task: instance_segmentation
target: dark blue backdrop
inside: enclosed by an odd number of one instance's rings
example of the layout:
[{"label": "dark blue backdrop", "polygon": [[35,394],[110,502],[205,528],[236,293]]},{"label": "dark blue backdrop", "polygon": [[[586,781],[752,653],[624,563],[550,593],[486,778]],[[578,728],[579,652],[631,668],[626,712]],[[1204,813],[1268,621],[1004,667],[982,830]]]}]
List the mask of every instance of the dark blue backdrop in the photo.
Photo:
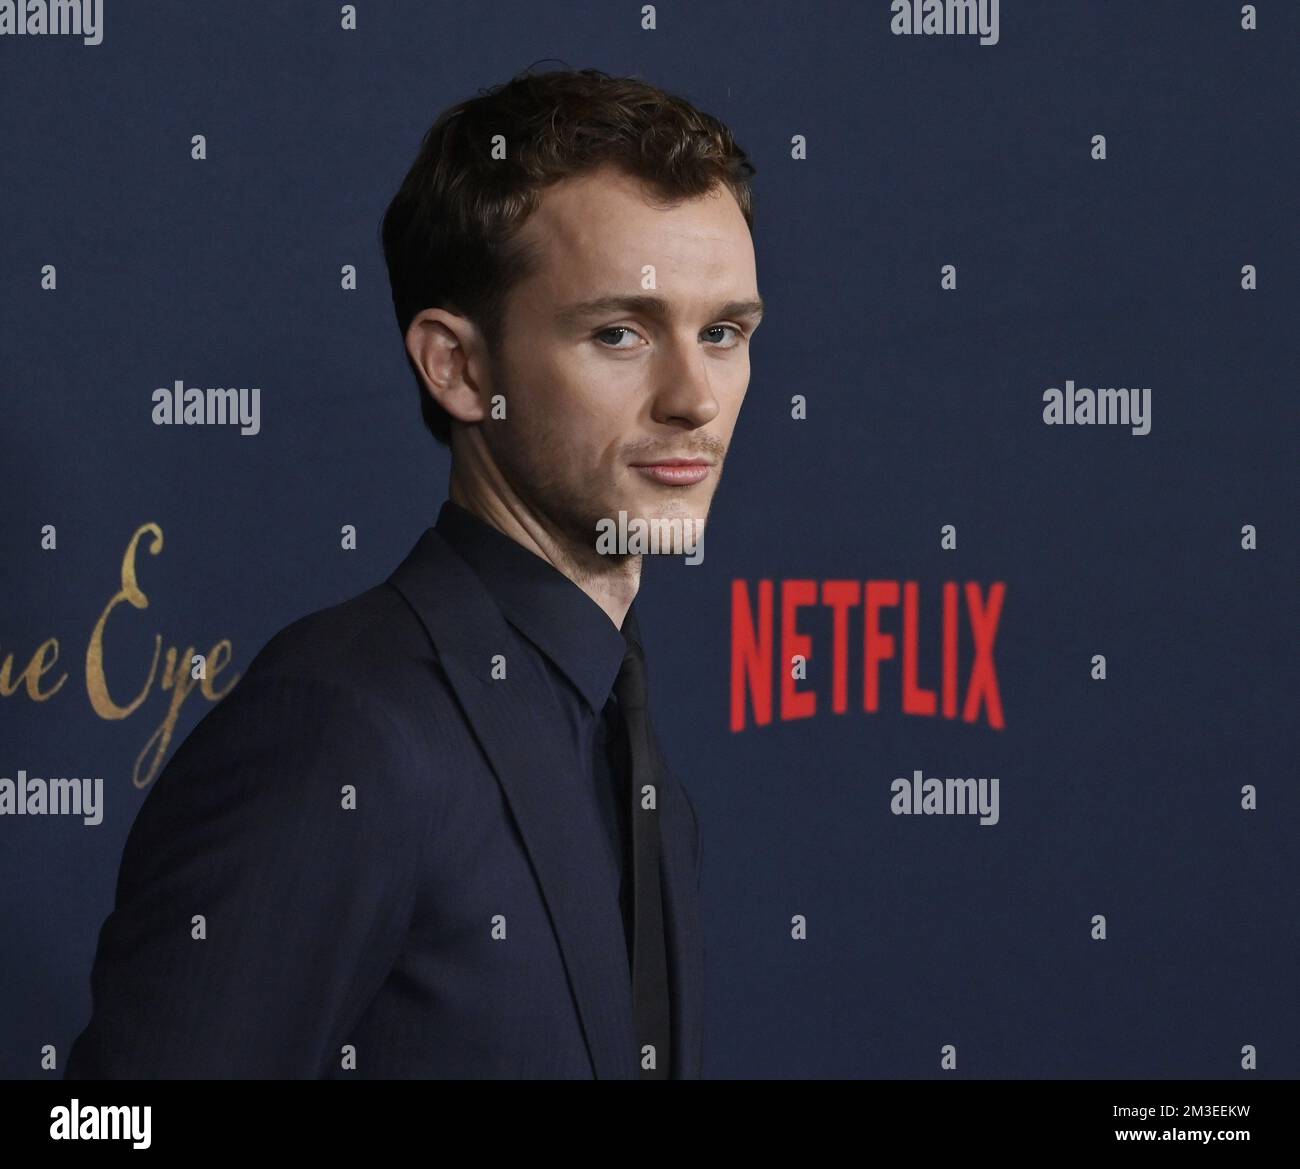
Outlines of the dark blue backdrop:
[{"label": "dark blue backdrop", "polygon": [[[0,775],[103,776],[104,820],[0,816],[0,1075],[56,1078],[89,1011],[88,970],[126,834],[143,796],[131,775],[171,696],[155,681],[129,718],[101,719],[87,696],[87,646],[137,528],[157,523],[166,545],[137,559],[148,609],[115,608],[103,651],[111,694],[123,706],[142,689],[154,647],[234,645],[223,686],[284,623],[382,580],[434,517],[446,490],[447,456],[425,434],[392,312],[376,227],[425,130],[442,108],[543,58],[645,77],[724,118],[756,161],[758,284],[769,308],[701,566],[652,565],[638,605],[652,642],[651,682],[664,744],[703,822],[709,1076],[1270,1077],[1300,1074],[1295,756],[1296,52],[1300,6],[1263,0],[1252,32],[1234,2],[1002,2],[997,45],[963,36],[893,36],[888,1],[661,3],[649,32],[635,3],[360,3],[353,33],[333,2],[107,3],[102,45],[59,36],[0,37],[0,390],[3,394],[0,662],[14,655],[6,692],[44,640],[58,638],[48,700],[0,696]],[[916,579],[922,588],[922,680],[933,685],[942,581],[1007,582],[995,651],[1006,729],[902,714],[896,665],[886,667],[882,711],[862,714],[856,652],[847,715],[830,714],[826,611],[805,611],[818,716],[729,731],[732,580]],[[914,771],[1001,777],[1001,821],[891,815],[889,783]],[[152,424],[152,390],[174,383],[261,387],[262,432]],[[1151,387],[1152,429],[1043,425],[1042,391],[1065,383]],[[169,752],[212,704],[196,690],[182,706]],[[791,395],[807,395],[808,420],[791,420]],[[956,1045],[958,1070],[940,1071],[942,1045]],[[1242,785],[1258,786],[1258,811],[1242,810]],[[957,289],[940,289],[941,265],[957,266]],[[958,548],[940,549],[941,525],[956,525]],[[359,531],[357,551],[339,549],[346,523]],[[1090,938],[1092,915],[1106,915],[1108,939]],[[1243,1046],[1258,1048],[1258,1071],[1242,1071]],[[206,135],[207,160],[191,159],[192,135]],[[1108,679],[1091,678],[1092,655],[1106,655]]]}]

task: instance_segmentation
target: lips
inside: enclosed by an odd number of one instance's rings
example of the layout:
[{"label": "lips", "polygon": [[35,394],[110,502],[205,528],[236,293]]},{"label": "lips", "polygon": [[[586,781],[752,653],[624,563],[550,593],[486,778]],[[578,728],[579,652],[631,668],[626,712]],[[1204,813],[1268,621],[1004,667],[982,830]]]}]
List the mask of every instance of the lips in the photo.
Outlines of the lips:
[{"label": "lips", "polygon": [[652,463],[637,463],[630,466],[657,482],[669,485],[692,485],[701,481],[708,476],[712,463],[703,459],[679,458],[666,458],[656,460]]}]

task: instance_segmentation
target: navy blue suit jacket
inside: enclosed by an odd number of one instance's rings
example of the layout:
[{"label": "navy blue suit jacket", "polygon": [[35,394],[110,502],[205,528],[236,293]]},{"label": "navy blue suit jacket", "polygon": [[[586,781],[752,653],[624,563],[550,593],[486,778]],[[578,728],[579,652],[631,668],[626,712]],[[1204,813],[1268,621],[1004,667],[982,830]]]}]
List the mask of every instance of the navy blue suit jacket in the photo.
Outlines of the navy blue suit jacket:
[{"label": "navy blue suit jacket", "polygon": [[[344,603],[306,616],[278,633],[176,751],[145,799],[127,839],[112,912],[102,927],[92,973],[92,1017],[70,1052],[66,1078],[323,1078],[378,1077],[639,1078],[627,954],[617,889],[592,880],[602,828],[580,776],[563,767],[557,728],[540,713],[544,682],[536,665],[510,660],[506,679],[492,679],[492,658],[506,642],[503,618],[476,575],[431,526],[387,581]],[[701,840],[692,803],[659,754],[662,873],[673,1011],[671,1065],[675,1077],[698,1078],[702,1062],[703,952],[698,915]]]}]

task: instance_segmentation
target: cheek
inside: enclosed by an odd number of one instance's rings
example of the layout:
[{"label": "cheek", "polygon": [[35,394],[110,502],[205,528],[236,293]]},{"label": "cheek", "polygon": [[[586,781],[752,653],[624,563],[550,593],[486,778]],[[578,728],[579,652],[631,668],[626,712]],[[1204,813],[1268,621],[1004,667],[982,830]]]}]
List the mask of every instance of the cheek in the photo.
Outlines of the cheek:
[{"label": "cheek", "polygon": [[719,416],[717,423],[725,427],[728,433],[734,426],[746,395],[750,374],[748,359],[737,359],[714,384],[715,391],[719,407]]},{"label": "cheek", "polygon": [[595,372],[554,362],[524,365],[522,378],[516,381],[509,407],[512,424],[505,448],[497,452],[519,478],[534,484],[535,488],[573,499],[585,498],[608,482],[635,422],[622,419],[622,408],[635,400],[629,395],[613,392],[598,380]]},{"label": "cheek", "polygon": [[572,366],[539,348],[530,356],[512,361],[507,390],[507,403],[512,417],[520,423],[520,431],[527,436],[527,445],[550,447],[567,442],[589,409],[584,383]]},{"label": "cheek", "polygon": [[558,369],[552,386],[557,415],[563,415],[568,433],[576,444],[603,454],[611,446],[615,448],[635,437],[638,417],[642,404],[644,371],[638,363],[614,361],[594,355],[590,357],[576,356]]}]

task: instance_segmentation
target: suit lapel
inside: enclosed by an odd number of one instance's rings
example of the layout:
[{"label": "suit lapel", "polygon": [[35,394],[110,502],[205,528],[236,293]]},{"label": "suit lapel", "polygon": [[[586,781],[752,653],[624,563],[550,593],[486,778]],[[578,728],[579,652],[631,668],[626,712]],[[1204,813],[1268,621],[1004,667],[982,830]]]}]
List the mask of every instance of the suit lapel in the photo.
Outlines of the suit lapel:
[{"label": "suit lapel", "polygon": [[562,955],[597,1079],[620,1079],[637,1077],[630,984],[625,939],[617,892],[590,878],[598,863],[594,850],[601,828],[576,776],[565,766],[566,750],[555,722],[542,716],[547,693],[545,680],[530,660],[507,661],[507,679],[491,679],[492,658],[509,643],[505,621],[475,574],[431,526],[389,579],[422,621],[473,730],[503,790],[536,875]]}]

